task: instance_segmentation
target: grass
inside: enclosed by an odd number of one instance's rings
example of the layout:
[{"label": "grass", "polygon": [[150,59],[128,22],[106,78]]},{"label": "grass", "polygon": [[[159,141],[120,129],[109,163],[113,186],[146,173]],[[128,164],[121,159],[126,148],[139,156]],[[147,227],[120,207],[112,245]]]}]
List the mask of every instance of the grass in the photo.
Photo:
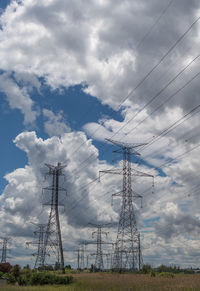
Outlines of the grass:
[{"label": "grass", "polygon": [[96,273],[81,273],[79,274],[74,274],[74,283],[67,286],[31,286],[27,287],[15,286],[0,286],[0,291],[102,291],[106,290],[115,291],[119,291],[123,290],[128,291],[137,291],[144,290],[148,291],[155,290],[170,290],[193,291],[200,290],[200,275],[177,275],[173,278],[167,278],[158,276],[154,277],[150,277],[150,275],[134,274],[118,274]]}]

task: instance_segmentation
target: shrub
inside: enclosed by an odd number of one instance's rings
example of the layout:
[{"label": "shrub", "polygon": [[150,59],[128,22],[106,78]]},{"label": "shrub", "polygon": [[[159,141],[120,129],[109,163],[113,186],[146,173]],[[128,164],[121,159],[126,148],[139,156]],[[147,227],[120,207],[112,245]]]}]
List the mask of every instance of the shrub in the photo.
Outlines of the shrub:
[{"label": "shrub", "polygon": [[14,278],[13,274],[9,273],[7,273],[4,275],[4,279],[5,277],[7,279],[9,284],[14,284],[16,281],[15,276]]},{"label": "shrub", "polygon": [[161,277],[170,278],[174,278],[175,275],[173,273],[169,272],[162,272],[158,275]]},{"label": "shrub", "polygon": [[146,264],[144,266],[143,264],[141,271],[140,269],[139,273],[146,274],[151,274],[151,273],[153,270],[151,266],[152,265]]},{"label": "shrub", "polygon": [[173,266],[159,265],[161,266],[157,267],[157,272],[161,273],[162,272],[178,273],[182,272],[182,271],[179,266],[177,266],[171,265]]},{"label": "shrub", "polygon": [[16,281],[18,277],[19,279],[20,273],[20,266],[18,265],[16,265],[12,267],[10,271],[10,273],[15,277]]},{"label": "shrub", "polygon": [[10,264],[11,263],[0,263],[0,272],[7,273],[9,273],[12,267]]},{"label": "shrub", "polygon": [[155,271],[153,269],[150,271],[150,275],[151,277],[155,277],[156,275]]},{"label": "shrub", "polygon": [[0,278],[5,274],[2,272],[0,272]]},{"label": "shrub", "polygon": [[44,272],[37,273],[33,272],[30,277],[29,275],[25,273],[21,274],[18,281],[19,285],[41,285],[52,284],[65,285],[70,283],[73,281],[73,277],[71,276],[67,276],[63,277],[55,275],[50,273]]},{"label": "shrub", "polygon": [[30,278],[27,277],[26,274],[21,274],[19,278],[18,279],[18,283],[21,287],[21,285],[27,286],[25,285],[30,285]]}]

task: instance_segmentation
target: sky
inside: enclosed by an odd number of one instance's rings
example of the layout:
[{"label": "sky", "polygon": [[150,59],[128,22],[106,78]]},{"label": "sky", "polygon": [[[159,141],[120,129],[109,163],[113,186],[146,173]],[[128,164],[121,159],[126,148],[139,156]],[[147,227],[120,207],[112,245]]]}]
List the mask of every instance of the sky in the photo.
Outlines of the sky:
[{"label": "sky", "polygon": [[[65,263],[76,267],[76,250],[83,240],[92,240],[92,228],[89,223],[110,223],[108,240],[115,242],[120,210],[120,198],[115,199],[111,205],[111,195],[121,190],[122,184],[121,176],[105,175],[98,181],[99,170],[122,167],[122,157],[111,153],[117,148],[106,142],[105,137],[122,142],[147,144],[139,150],[141,156],[132,158],[132,168],[154,176],[154,190],[152,186],[152,179],[144,177],[132,177],[132,188],[143,197],[143,208],[138,200],[133,201],[138,228],[141,233],[143,261],[157,267],[159,264],[176,265],[183,267],[199,267],[200,252],[199,245],[200,216],[199,185],[200,124],[199,67],[200,4],[198,0],[123,0],[92,0],[86,1],[50,0],[46,1],[32,0],[0,1],[0,126],[1,144],[0,161],[0,237],[10,237],[11,263],[18,263],[22,266],[27,264],[34,265],[34,258],[30,257],[35,247],[27,248],[25,242],[38,239],[33,235],[36,226],[32,223],[47,223],[49,209],[42,207],[45,199],[41,189],[49,184],[45,174],[47,170],[45,163],[56,165],[59,161],[66,166],[63,172],[66,177],[61,183],[67,190],[67,196],[61,198],[64,205],[60,210],[60,217],[64,248]],[[94,252],[94,245],[87,252]]]}]

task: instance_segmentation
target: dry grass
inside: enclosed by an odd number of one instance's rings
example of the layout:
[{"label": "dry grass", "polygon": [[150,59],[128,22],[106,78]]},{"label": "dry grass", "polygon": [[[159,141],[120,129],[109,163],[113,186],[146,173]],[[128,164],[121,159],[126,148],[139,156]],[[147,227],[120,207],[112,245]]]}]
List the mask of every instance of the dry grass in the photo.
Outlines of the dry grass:
[{"label": "dry grass", "polygon": [[76,285],[83,288],[82,290],[111,290],[115,291],[124,290],[130,291],[129,290],[163,290],[200,290],[200,275],[178,275],[173,278],[162,278],[158,276],[154,277],[150,277],[149,275],[133,274],[110,274],[99,273],[95,274],[77,274],[73,276],[77,281]]},{"label": "dry grass", "polygon": [[90,273],[89,274],[80,273],[82,274],[75,274],[73,275],[75,282],[68,286],[45,286],[37,287],[39,286],[31,287],[7,286],[0,286],[0,291],[103,291],[105,290],[118,291],[122,290],[127,291],[135,291],[145,290],[149,291],[154,290],[180,290],[184,291],[195,290],[200,290],[200,275],[177,275],[173,278],[162,278],[158,276],[154,277],[150,277],[149,275],[123,274]]}]

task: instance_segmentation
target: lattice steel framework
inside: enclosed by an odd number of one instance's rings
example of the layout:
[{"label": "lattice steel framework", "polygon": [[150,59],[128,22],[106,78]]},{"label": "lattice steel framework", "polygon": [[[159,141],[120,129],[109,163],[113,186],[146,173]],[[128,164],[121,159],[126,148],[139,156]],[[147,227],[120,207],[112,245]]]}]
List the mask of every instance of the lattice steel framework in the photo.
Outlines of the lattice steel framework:
[{"label": "lattice steel framework", "polygon": [[8,242],[9,238],[5,238],[7,237],[3,238],[2,239],[1,245],[2,243],[2,247],[1,251],[2,249],[1,263],[6,263],[7,261],[7,256],[8,246]]},{"label": "lattice steel framework", "polygon": [[116,169],[100,171],[106,173],[123,175],[123,182],[122,191],[114,194],[111,196],[122,196],[122,202],[119,220],[117,237],[115,245],[113,261],[113,269],[118,270],[118,271],[127,269],[131,270],[138,269],[141,264],[141,251],[139,239],[139,232],[137,228],[136,219],[133,204],[133,198],[141,198],[143,197],[132,190],[132,185],[131,176],[152,177],[153,179],[153,176],[136,170],[131,168],[131,154],[136,155],[140,154],[134,149],[147,144],[143,143],[134,143],[134,144],[115,141],[110,139],[106,140],[121,148],[115,152],[123,154],[123,169]]},{"label": "lattice steel framework", "polygon": [[96,257],[95,258],[95,268],[98,270],[103,271],[104,269],[104,267],[103,256],[108,254],[103,253],[102,246],[102,244],[111,244],[113,243],[106,242],[102,240],[102,235],[106,235],[106,238],[108,233],[109,232],[102,231],[102,227],[103,228],[109,225],[110,224],[96,224],[90,223],[90,225],[96,227],[97,229],[96,231],[92,232],[92,237],[93,239],[95,234],[96,236],[96,242],[88,242],[88,244],[96,244],[97,247],[96,252],[96,253],[90,254]]},{"label": "lattice steel framework", "polygon": [[36,257],[34,266],[35,270],[37,268],[44,269],[45,265],[45,238],[47,225],[45,224],[35,224],[38,229],[39,230],[34,231],[34,235],[38,236],[38,241],[28,242],[25,243],[28,245],[36,245],[38,246],[37,251],[36,253],[32,253],[34,254],[32,255]]},{"label": "lattice steel framework", "polygon": [[79,250],[79,267],[82,271],[84,269],[85,265],[85,245],[83,244],[81,244]]},{"label": "lattice steel framework", "polygon": [[63,273],[65,272],[64,265],[64,259],[62,242],[60,224],[59,215],[59,211],[58,207],[62,205],[59,200],[59,192],[62,191],[66,192],[66,189],[63,188],[59,186],[59,178],[62,174],[63,177],[62,170],[66,167],[65,165],[61,165],[61,163],[59,163],[55,166],[49,164],[45,164],[49,169],[48,175],[53,177],[52,178],[52,183],[50,187],[49,187],[44,188],[44,190],[51,191],[51,201],[50,203],[46,203],[43,205],[50,205],[51,207],[45,236],[44,243],[45,244],[44,249],[44,262],[43,262],[45,265],[46,256],[49,251],[50,253],[50,249],[53,251],[56,256],[56,260],[59,265]]}]

